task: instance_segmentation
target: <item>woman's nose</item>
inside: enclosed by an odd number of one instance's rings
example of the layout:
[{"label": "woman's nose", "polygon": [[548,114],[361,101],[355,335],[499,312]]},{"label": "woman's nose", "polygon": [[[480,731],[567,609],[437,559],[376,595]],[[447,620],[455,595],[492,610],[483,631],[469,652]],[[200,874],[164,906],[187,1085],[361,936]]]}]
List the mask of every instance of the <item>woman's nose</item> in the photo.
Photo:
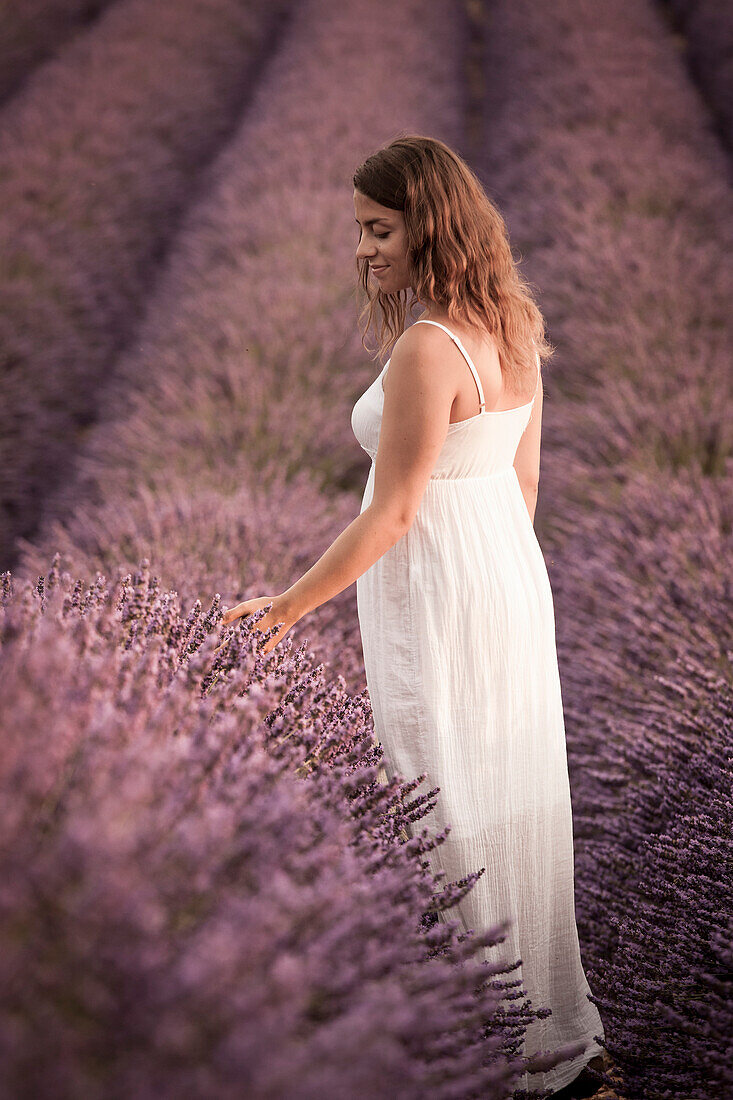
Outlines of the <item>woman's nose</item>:
[{"label": "woman's nose", "polygon": [[356,254],[357,259],[366,258],[375,254],[374,246],[370,247],[363,242],[360,242],[357,247]]}]

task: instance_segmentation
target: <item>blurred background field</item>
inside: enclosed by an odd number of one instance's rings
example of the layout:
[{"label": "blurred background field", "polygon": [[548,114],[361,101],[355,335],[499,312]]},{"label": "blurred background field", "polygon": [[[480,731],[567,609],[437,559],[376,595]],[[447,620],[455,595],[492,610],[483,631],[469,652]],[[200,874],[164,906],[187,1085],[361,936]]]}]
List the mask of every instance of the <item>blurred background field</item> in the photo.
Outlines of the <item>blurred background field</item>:
[{"label": "blurred background field", "polygon": [[553,584],[576,839],[576,908],[583,960],[605,1026],[608,1057],[598,1096],[706,1100],[731,1094],[733,931],[732,437],[733,157],[733,15],[716,0],[563,0],[549,5],[522,0],[35,0],[0,7],[0,714],[0,1049],[7,1096],[399,1097],[509,1097],[518,1082],[521,1033],[534,1008],[500,981],[489,987],[473,957],[487,928],[463,941],[451,923],[451,906],[472,883],[438,884],[426,872],[419,824],[439,796],[411,775],[385,785],[365,686],[353,586],[306,618],[263,660],[246,630],[219,631],[220,607],[289,587],[356,515],[369,463],[350,430],[350,408],[382,365],[368,359],[357,326],[351,174],[368,153],[404,130],[442,138],[469,161],[506,218],[515,255],[536,290],[556,353],[545,371],[542,467],[536,526]]}]

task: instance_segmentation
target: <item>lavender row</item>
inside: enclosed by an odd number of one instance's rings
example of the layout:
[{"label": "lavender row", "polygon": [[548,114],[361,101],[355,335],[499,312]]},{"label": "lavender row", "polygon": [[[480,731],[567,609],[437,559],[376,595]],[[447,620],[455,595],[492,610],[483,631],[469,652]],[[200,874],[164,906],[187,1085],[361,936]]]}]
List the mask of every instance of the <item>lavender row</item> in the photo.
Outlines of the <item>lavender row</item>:
[{"label": "lavender row", "polygon": [[516,1038],[536,1015],[526,998],[518,1002],[511,972],[476,962],[477,950],[504,937],[503,925],[471,938],[457,935],[458,921],[436,924],[427,919],[466,893],[433,879],[424,856],[434,844],[424,831],[400,840],[433,806],[434,791],[415,796],[417,784],[376,783],[378,754],[369,735],[368,704],[326,679],[304,646],[262,656],[251,634],[233,631],[217,650],[218,602],[183,617],[175,593],[163,590],[148,565],[109,584],[100,573],[89,586],[59,571],[59,558],[34,589],[4,576],[0,626],[0,709],[24,720],[6,731],[0,767],[0,990],[0,1047],[5,1091],[15,1097],[217,1096],[382,1097],[398,1086],[400,1097],[479,1097],[502,1100],[523,1065]]},{"label": "lavender row", "polygon": [[37,65],[53,55],[75,34],[81,33],[112,0],[23,0],[23,3],[5,4],[2,11],[2,36],[0,40],[0,102],[6,100],[32,72]]},{"label": "lavender row", "polygon": [[697,473],[630,477],[616,514],[615,509],[581,517],[555,573],[555,590],[561,607],[559,643],[564,660],[569,732],[575,759],[571,776],[579,849],[577,866],[585,897],[578,916],[599,977],[592,983],[612,1039],[614,1059],[624,1072],[624,1096],[728,1094],[733,1081],[728,1050],[731,1029],[730,924],[733,919],[733,793],[731,779],[733,759],[732,597],[729,563],[733,555],[733,467],[719,484]]},{"label": "lavender row", "polygon": [[131,339],[161,259],[206,164],[230,132],[275,29],[283,3],[185,0],[175,5],[122,0],[38,71],[0,115],[0,232],[5,242],[0,278],[0,348],[3,396],[0,409],[0,562],[5,568],[14,562],[14,537],[34,532],[46,498],[67,474],[88,426],[95,419],[98,393],[120,348]]},{"label": "lavender row", "polygon": [[545,375],[545,445],[537,519],[555,593],[577,845],[577,912],[583,952],[606,1027],[606,1042],[620,1076],[618,1095],[633,1097],[722,1095],[731,1081],[724,1054],[731,1025],[726,936],[733,900],[709,872],[731,860],[730,785],[731,726],[730,583],[723,564],[731,557],[732,472],[726,410],[730,395],[731,198],[725,180],[725,158],[712,138],[675,49],[653,7],[617,1],[599,8],[574,1],[551,7],[500,3],[485,10],[487,161],[482,171],[501,204],[531,279],[540,286],[557,357]]}]

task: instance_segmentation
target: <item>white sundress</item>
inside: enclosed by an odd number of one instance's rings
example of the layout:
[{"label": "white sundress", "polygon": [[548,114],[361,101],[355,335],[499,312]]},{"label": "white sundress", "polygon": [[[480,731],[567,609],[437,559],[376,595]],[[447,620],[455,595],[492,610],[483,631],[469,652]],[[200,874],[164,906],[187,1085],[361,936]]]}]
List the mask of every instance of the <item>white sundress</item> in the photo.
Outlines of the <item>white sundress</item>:
[{"label": "white sundress", "polygon": [[[581,960],[575,914],[572,812],[552,594],[548,573],[513,463],[519,441],[529,421],[535,400],[509,410],[486,411],[480,377],[460,339],[441,323],[424,320],[443,329],[461,351],[476,382],[481,412],[467,420],[452,423],[409,531],[355,582],[365,670],[376,736],[385,750],[385,772],[409,779],[428,773],[420,791],[441,787],[435,810],[419,823],[432,836],[450,824],[449,838],[428,856],[433,871],[444,871],[446,884],[485,867],[484,873],[461,903],[443,916],[479,933],[508,918],[513,922],[503,943],[483,950],[482,958],[523,964],[503,978],[519,979],[534,1008],[549,1007],[553,1014],[529,1024],[523,1054],[554,1050],[564,1043],[581,1039],[589,1044],[579,1056],[545,1073],[524,1074],[517,1087],[561,1089],[593,1057],[604,1052],[593,1036],[605,1037],[599,1010],[587,997],[590,990]],[[360,511],[371,503],[384,397],[381,381],[390,361],[354,405],[350,424],[359,443],[372,459]]]}]

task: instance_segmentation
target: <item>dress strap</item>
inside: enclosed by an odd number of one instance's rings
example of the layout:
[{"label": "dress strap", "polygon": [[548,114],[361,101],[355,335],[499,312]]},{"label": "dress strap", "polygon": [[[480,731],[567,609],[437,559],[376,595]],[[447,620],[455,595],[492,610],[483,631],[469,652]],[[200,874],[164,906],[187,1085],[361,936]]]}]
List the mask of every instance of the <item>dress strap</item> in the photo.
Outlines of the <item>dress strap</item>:
[{"label": "dress strap", "polygon": [[481,414],[485,411],[485,406],[484,395],[479,375],[468,353],[459,338],[441,323],[425,319],[419,319],[413,323],[429,323],[441,328],[449,335],[463,355],[473,375],[478,390]]}]

